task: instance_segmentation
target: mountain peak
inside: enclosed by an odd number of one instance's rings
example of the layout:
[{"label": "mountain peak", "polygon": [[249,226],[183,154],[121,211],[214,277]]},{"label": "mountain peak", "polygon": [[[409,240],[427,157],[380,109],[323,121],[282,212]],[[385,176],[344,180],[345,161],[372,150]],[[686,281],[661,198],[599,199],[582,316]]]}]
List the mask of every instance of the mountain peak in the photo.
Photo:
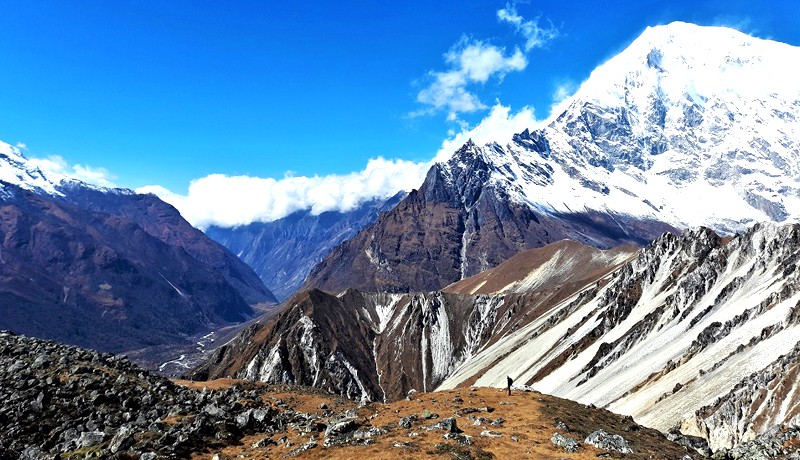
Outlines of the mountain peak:
[{"label": "mountain peak", "polygon": [[657,220],[678,228],[704,225],[723,233],[737,232],[759,221],[788,222],[800,220],[800,80],[794,79],[794,63],[800,61],[800,47],[753,37],[732,29],[676,22],[647,28],[628,48],[596,69],[589,78],[542,129],[521,131],[505,147],[494,143],[478,146],[468,141],[446,165],[455,177],[475,166],[488,176],[481,182],[505,190],[511,199],[540,212],[555,214],[593,211]]},{"label": "mountain peak", "polygon": [[28,190],[41,191],[51,195],[59,195],[57,188],[57,183],[63,180],[65,177],[46,177],[39,167],[34,164],[24,156],[20,149],[4,142],[0,141],[0,181],[12,184]]}]

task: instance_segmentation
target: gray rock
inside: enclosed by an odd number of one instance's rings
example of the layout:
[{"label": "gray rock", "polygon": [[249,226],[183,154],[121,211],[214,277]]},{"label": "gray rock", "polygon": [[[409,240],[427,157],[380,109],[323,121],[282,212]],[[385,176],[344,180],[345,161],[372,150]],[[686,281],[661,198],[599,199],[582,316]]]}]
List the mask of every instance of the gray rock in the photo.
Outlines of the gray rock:
[{"label": "gray rock", "polygon": [[476,418],[473,424],[475,426],[481,426],[479,425],[490,423],[490,419],[489,419],[485,417],[480,417]]},{"label": "gray rock", "polygon": [[348,417],[337,421],[329,426],[325,431],[325,436],[337,436],[357,429],[359,425],[358,418]]},{"label": "gray rock", "polygon": [[593,432],[584,440],[584,443],[591,445],[599,449],[619,452],[625,454],[634,452],[622,436],[608,433],[604,430],[600,429]]},{"label": "gray rock", "polygon": [[426,409],[422,411],[421,417],[424,419],[435,419],[439,417],[439,415],[430,411]]},{"label": "gray rock", "polygon": [[450,417],[444,419],[429,427],[428,428],[429,431],[434,430],[442,430],[447,431],[451,433],[461,433],[462,431],[457,427],[457,423],[455,418]]},{"label": "gray rock", "polygon": [[126,450],[132,445],[133,441],[134,429],[128,426],[122,426],[113,437],[110,442],[109,446],[109,450],[111,453],[115,453]]},{"label": "gray rock", "polygon": [[91,431],[87,432],[82,432],[77,442],[79,447],[91,447],[100,444],[104,441],[106,436],[104,432],[100,431]]},{"label": "gray rock", "polygon": [[551,437],[551,442],[555,445],[563,448],[565,452],[573,453],[578,451],[579,446],[577,442],[573,439],[565,436],[559,433],[554,433]]},{"label": "gray rock", "polygon": [[472,440],[471,436],[466,435],[459,433],[455,433],[451,432],[443,435],[443,439],[452,440],[456,441],[458,443],[463,445],[468,446],[472,444]]},{"label": "gray rock", "polygon": [[499,417],[490,423],[493,426],[501,426],[505,421],[506,420],[501,417]]},{"label": "gray rock", "polygon": [[205,406],[203,410],[205,412],[211,416],[218,417],[220,417],[224,415],[224,410],[215,404],[212,403]]},{"label": "gray rock", "polygon": [[277,445],[277,443],[270,438],[269,437],[265,437],[260,440],[253,443],[252,442],[252,447],[255,448],[265,448],[271,445]]},{"label": "gray rock", "polygon": [[411,428],[413,423],[418,420],[417,416],[414,414],[401,418],[398,424],[401,428],[407,429]]}]

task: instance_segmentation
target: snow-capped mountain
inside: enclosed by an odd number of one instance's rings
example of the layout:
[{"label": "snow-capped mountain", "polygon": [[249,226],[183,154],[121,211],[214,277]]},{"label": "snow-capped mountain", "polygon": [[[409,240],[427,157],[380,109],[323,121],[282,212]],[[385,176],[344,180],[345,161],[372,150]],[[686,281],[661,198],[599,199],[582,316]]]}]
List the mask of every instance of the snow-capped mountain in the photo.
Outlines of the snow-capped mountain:
[{"label": "snow-capped mountain", "polygon": [[253,271],[223,247],[211,240],[184,220],[176,209],[152,195],[140,195],[128,190],[91,186],[70,177],[45,174],[16,148],[0,143],[0,315],[0,328],[108,351],[136,353],[130,355],[146,365],[154,365],[161,351],[171,355],[174,346],[196,346],[191,336],[206,334],[220,327],[245,321],[255,315],[254,306],[274,304],[275,300]]},{"label": "snow-capped mountain", "polygon": [[507,144],[486,145],[481,151],[495,168],[492,179],[511,192],[515,199],[543,211],[562,213],[580,212],[585,209],[652,218],[680,228],[704,225],[724,232],[739,231],[758,221],[797,221],[800,217],[800,84],[794,67],[800,58],[800,48],[776,42],[754,38],[728,28],[674,23],[649,28],[620,54],[596,69],[564,107],[543,129],[523,133]]},{"label": "snow-capped mountain", "polygon": [[[277,319],[252,328],[218,352],[197,376],[235,375],[249,379],[317,385],[360,399],[400,398],[408,389],[427,390],[473,385],[505,386],[507,376],[539,390],[634,416],[638,422],[666,431],[680,427],[684,434],[704,437],[715,450],[742,443],[780,423],[797,423],[800,399],[792,382],[798,370],[800,270],[800,164],[800,80],[791,79],[799,48],[754,38],[729,29],[675,23],[648,29],[630,47],[595,71],[557,115],[540,127],[482,147],[469,141],[446,161],[433,165],[423,185],[372,225],[338,247],[312,271],[306,284],[338,295],[312,290],[290,299]],[[565,237],[596,248],[651,238],[655,240],[637,252],[628,247],[606,252],[573,242],[547,244]],[[359,292],[346,287],[377,291],[430,291],[455,282],[442,291],[413,294]],[[663,234],[663,229],[692,228]]]},{"label": "snow-capped mountain", "polygon": [[468,142],[446,161],[433,165],[423,185],[371,227],[332,251],[312,272],[306,285],[335,292],[350,286],[368,290],[432,290],[494,266],[521,250],[568,238],[601,247],[650,241],[664,231],[703,225],[724,233],[739,231],[756,222],[793,222],[800,219],[800,84],[793,67],[800,59],[800,48],[748,36],[732,29],[674,23],[648,29],[620,54],[598,68],[553,118],[541,126],[483,146]]},{"label": "snow-capped mountain", "polygon": [[58,185],[66,179],[65,177],[46,177],[40,169],[25,158],[20,149],[4,142],[0,141],[0,190],[2,190],[3,182],[15,185],[27,190],[31,190],[53,195],[58,195],[59,193],[57,189]]}]

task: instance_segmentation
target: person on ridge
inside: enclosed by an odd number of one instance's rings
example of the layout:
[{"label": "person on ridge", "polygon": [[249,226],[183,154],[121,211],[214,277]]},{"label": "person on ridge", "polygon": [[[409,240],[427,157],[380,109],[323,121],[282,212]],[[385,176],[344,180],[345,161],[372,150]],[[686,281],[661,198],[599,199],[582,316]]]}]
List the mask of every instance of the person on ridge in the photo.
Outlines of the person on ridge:
[{"label": "person on ridge", "polygon": [[513,379],[509,376],[507,376],[507,382],[508,396],[511,396],[511,388],[513,383]]}]

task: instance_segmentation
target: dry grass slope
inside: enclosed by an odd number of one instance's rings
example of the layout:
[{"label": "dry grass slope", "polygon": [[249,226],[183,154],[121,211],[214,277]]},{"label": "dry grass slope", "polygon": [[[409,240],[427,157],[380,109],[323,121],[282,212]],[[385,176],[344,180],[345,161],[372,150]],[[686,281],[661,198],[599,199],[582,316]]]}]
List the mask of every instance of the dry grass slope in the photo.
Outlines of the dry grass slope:
[{"label": "dry grass slope", "polygon": [[[570,401],[534,392],[514,391],[510,397],[502,390],[491,388],[466,388],[415,395],[410,399],[387,404],[374,403],[359,407],[353,402],[309,388],[264,385],[264,399],[274,404],[279,404],[295,410],[319,415],[321,421],[326,419],[324,407],[335,414],[355,408],[363,424],[387,429],[386,434],[375,437],[372,445],[323,447],[323,433],[290,428],[285,432],[248,437],[238,446],[231,446],[219,452],[196,455],[195,459],[210,459],[217,453],[221,459],[246,458],[282,458],[311,441],[317,441],[317,446],[295,454],[292,459],[414,459],[420,458],[467,459],[595,459],[599,457],[635,459],[681,459],[690,454],[683,448],[668,441],[660,432],[637,425],[632,419]],[[599,429],[622,436],[634,451],[630,454],[599,450],[582,442],[588,434]],[[472,443],[468,446],[442,438],[444,431],[426,428],[447,417],[454,417],[463,434],[471,437]],[[555,432],[576,440],[580,444],[577,452],[569,453],[549,441]],[[199,388],[206,386],[210,389],[235,384],[234,379],[209,382],[183,383]],[[397,425],[401,418],[411,415],[419,417],[408,429]],[[275,442],[264,449],[251,446],[266,437]],[[438,418],[425,420],[422,415],[425,411],[438,414]],[[500,437],[480,436],[485,430],[490,430]],[[475,426],[475,420],[482,417],[488,420]],[[504,419],[502,423],[491,425],[497,419]]]}]

